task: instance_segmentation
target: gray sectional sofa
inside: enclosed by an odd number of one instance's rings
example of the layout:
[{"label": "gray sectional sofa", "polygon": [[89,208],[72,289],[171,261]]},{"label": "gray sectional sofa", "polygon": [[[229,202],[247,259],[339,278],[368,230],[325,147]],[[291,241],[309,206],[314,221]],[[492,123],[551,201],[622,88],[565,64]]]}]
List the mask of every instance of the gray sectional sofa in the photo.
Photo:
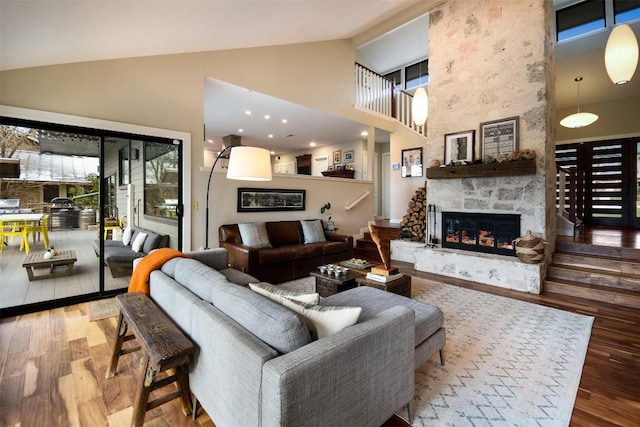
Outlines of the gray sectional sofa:
[{"label": "gray sectional sofa", "polygon": [[369,287],[356,288],[322,300],[319,304],[330,306],[348,305],[363,307],[357,323],[327,337],[312,342],[308,327],[296,313],[250,289],[247,285],[258,280],[228,266],[226,249],[218,249],[189,253],[191,258],[174,258],[152,273],[150,279],[151,297],[197,345],[197,351],[191,362],[189,378],[191,391],[217,426],[324,426],[331,425],[372,426],[381,425],[397,411],[412,402],[414,391],[414,369],[443,348],[445,339],[442,313],[438,308]]}]

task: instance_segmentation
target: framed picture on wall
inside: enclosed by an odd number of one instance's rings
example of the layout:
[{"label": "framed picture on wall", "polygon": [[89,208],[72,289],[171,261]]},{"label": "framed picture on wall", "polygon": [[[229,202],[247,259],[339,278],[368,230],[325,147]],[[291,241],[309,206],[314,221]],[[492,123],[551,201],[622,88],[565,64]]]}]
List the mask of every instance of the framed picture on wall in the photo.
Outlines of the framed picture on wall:
[{"label": "framed picture on wall", "polygon": [[343,157],[343,162],[346,163],[354,162],[354,150],[348,150],[350,151],[345,151]]},{"label": "framed picture on wall", "polygon": [[480,126],[480,134],[482,150],[482,161],[487,162],[508,156],[512,152],[518,150],[519,128],[519,116],[494,121],[481,123]]},{"label": "framed picture on wall", "polygon": [[422,147],[416,148],[402,150],[401,153],[402,162],[401,175],[403,177],[419,177],[423,176],[422,157],[423,151]]},{"label": "framed picture on wall", "polygon": [[457,162],[472,162],[474,159],[475,130],[469,130],[445,135],[444,152],[444,165],[454,164]]},{"label": "framed picture on wall", "polygon": [[342,163],[342,150],[337,150],[333,152],[333,164],[336,165]]},{"label": "framed picture on wall", "polygon": [[238,188],[237,193],[237,212],[257,212],[305,210],[306,194],[306,190],[276,189],[244,188]]}]

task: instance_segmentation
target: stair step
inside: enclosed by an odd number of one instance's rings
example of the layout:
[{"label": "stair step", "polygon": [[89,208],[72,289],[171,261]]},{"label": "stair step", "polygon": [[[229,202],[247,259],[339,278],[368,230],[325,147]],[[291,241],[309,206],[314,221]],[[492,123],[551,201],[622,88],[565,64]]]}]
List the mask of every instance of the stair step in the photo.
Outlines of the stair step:
[{"label": "stair step", "polygon": [[377,252],[377,245],[371,240],[369,240],[357,239],[356,247],[366,249],[371,249]]},{"label": "stair step", "polygon": [[565,253],[570,254],[603,257],[614,259],[633,260],[640,261],[640,249],[630,248],[623,248],[608,246],[604,246],[558,240],[556,243],[556,253]]},{"label": "stair step", "polygon": [[623,289],[614,289],[597,285],[580,283],[567,280],[546,278],[543,287],[545,293],[550,293],[571,296],[633,308],[640,308],[640,295],[636,292]]},{"label": "stair step", "polygon": [[547,275],[547,279],[552,280],[558,279],[571,281],[589,285],[594,285],[605,288],[612,288],[618,290],[636,291],[640,297],[640,276],[633,274],[628,274],[601,270],[577,266],[559,265],[552,263],[548,268]]},{"label": "stair step", "polygon": [[640,262],[636,261],[617,258],[613,258],[598,256],[587,256],[578,254],[564,253],[557,252],[553,254],[552,265],[558,265],[576,267],[591,270],[596,269],[616,274],[625,274],[634,277],[640,278]]}]

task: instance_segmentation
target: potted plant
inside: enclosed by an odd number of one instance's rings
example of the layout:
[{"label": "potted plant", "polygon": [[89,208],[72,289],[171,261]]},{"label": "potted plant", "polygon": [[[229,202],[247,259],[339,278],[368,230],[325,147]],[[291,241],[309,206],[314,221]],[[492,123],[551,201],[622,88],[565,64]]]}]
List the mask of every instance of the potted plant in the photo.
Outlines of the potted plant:
[{"label": "potted plant", "polygon": [[327,215],[326,228],[328,231],[333,231],[335,230],[335,226],[330,213],[331,206],[330,202],[329,202],[322,206],[320,210],[321,214],[325,214]]}]

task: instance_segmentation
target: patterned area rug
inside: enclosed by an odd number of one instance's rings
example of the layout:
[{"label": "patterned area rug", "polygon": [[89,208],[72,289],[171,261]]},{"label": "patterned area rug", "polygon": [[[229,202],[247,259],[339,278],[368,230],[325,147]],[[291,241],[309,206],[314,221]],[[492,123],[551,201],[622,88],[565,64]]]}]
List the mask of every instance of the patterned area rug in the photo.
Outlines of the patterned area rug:
[{"label": "patterned area rug", "polygon": [[[412,278],[412,298],[440,307],[444,311],[447,340],[445,348],[445,366],[440,366],[436,355],[416,372],[416,396],[414,402],[414,426],[546,426],[550,427],[567,426],[571,416],[593,323],[593,318],[556,309],[418,278]],[[306,278],[284,284],[288,289],[313,291],[314,281]]]}]

